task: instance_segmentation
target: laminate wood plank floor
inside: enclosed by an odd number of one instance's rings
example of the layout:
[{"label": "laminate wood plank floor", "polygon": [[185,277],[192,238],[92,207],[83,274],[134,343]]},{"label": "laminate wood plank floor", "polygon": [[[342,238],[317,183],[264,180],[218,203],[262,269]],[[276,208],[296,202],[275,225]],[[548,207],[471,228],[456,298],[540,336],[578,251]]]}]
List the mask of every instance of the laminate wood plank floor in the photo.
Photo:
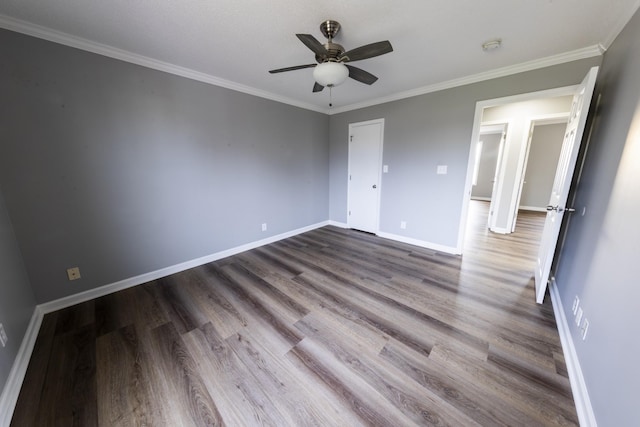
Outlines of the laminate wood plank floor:
[{"label": "laminate wood plank floor", "polygon": [[545,215],[521,211],[516,231],[511,235],[495,235],[486,229],[488,203],[472,201],[464,253],[461,257],[387,240],[365,233],[328,226],[46,315],[43,322],[15,411],[11,426],[264,426],[521,426],[560,426],[578,424],[559,338],[549,297],[543,305],[536,305],[532,270]]}]

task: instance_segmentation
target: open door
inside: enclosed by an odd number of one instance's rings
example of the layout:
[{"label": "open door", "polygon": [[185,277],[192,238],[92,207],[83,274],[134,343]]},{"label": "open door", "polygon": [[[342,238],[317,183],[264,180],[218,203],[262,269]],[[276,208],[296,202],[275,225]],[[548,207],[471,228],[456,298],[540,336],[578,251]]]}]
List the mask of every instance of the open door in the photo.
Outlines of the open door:
[{"label": "open door", "polygon": [[488,223],[487,225],[490,230],[495,231],[496,225],[496,215],[494,215],[500,202],[500,194],[499,190],[501,179],[502,164],[505,145],[508,126],[506,122],[503,126],[502,133],[499,145],[498,155],[496,165],[494,172],[493,182],[488,219]]},{"label": "open door", "polygon": [[579,86],[574,95],[570,115],[565,134],[549,203],[537,259],[535,274],[536,300],[539,304],[543,302],[547,287],[553,259],[564,214],[567,210],[566,205],[569,189],[585,127],[587,116],[597,77],[598,67],[593,67]]}]

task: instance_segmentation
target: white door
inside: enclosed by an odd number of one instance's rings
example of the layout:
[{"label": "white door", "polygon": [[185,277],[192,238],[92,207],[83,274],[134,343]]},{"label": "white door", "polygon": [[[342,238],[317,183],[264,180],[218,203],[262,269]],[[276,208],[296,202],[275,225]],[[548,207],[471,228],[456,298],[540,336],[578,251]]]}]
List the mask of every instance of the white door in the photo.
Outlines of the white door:
[{"label": "white door", "polygon": [[498,156],[494,173],[493,183],[488,218],[488,227],[491,231],[496,228],[496,222],[497,216],[493,214],[497,211],[497,206],[499,206],[500,200],[498,189],[500,186],[500,173],[502,169],[502,162],[505,145],[507,128],[507,124],[505,124],[499,146]]},{"label": "white door", "polygon": [[349,170],[348,193],[348,227],[359,230],[374,233],[378,231],[380,183],[380,172],[381,168],[384,120],[380,119],[349,125]]},{"label": "white door", "polygon": [[541,304],[544,299],[562,221],[566,209],[566,205],[569,189],[585,127],[588,110],[594,90],[598,67],[593,67],[579,86],[574,95],[570,115],[565,134],[549,203],[547,207],[547,213],[537,260],[535,275],[536,301]]}]

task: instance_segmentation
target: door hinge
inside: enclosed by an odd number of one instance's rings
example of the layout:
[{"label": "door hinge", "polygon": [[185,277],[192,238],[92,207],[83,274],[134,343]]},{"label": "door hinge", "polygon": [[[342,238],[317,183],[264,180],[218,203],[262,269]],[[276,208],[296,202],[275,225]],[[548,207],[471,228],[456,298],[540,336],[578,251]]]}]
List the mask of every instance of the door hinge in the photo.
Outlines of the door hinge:
[{"label": "door hinge", "polygon": [[351,211],[350,212],[349,210],[348,215],[351,216]]},{"label": "door hinge", "polygon": [[353,140],[353,135],[350,135],[350,142],[354,141]]}]

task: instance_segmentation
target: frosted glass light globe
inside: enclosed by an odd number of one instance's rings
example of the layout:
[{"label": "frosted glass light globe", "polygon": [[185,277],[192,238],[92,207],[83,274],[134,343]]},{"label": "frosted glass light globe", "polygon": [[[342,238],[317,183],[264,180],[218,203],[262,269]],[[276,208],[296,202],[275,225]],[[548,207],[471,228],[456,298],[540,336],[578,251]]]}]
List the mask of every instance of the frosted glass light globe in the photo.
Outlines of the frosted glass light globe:
[{"label": "frosted glass light globe", "polygon": [[331,87],[340,85],[345,81],[349,74],[349,70],[344,64],[336,62],[326,62],[317,65],[314,69],[313,76],[316,82],[322,86]]}]

